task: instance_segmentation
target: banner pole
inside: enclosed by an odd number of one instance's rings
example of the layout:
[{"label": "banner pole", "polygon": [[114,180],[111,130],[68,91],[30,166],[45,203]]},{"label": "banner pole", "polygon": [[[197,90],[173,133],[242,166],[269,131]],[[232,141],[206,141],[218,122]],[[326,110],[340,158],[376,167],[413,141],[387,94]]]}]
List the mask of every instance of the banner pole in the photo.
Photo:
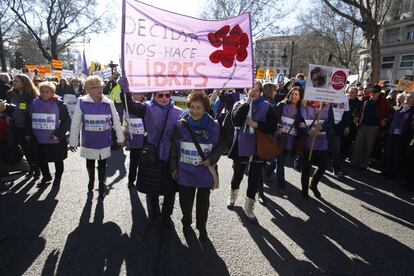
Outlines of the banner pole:
[{"label": "banner pole", "polygon": [[[311,161],[311,159],[313,151],[314,146],[316,139],[317,136],[314,136],[312,140],[312,142],[309,155],[308,161]],[[319,124],[321,109],[322,111],[323,102],[320,103],[319,111],[317,115],[317,118],[316,123]]]},{"label": "banner pole", "polygon": [[129,111],[128,104],[126,96],[126,94],[124,91],[123,95],[124,93],[124,98],[126,114],[126,120],[128,124],[128,131],[131,139],[133,138],[132,135],[132,133],[130,131],[130,124]]}]

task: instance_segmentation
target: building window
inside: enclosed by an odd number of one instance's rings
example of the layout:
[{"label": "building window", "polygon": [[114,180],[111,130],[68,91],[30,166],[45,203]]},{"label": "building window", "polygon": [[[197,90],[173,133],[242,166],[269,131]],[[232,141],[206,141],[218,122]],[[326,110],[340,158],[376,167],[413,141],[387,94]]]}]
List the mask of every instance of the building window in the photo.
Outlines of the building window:
[{"label": "building window", "polygon": [[398,28],[392,28],[394,29],[390,29],[386,30],[386,43],[394,43],[400,41],[400,29]]},{"label": "building window", "polygon": [[269,67],[274,67],[274,61],[275,60],[271,59],[269,65]]},{"label": "building window", "polygon": [[389,56],[387,57],[383,57],[382,59],[381,68],[385,69],[389,68],[393,68],[395,57],[396,56]]},{"label": "building window", "polygon": [[414,40],[414,25],[409,25],[406,27],[407,33],[407,40]]},{"label": "building window", "polygon": [[409,54],[411,55],[405,55],[401,56],[401,60],[400,65],[401,68],[408,68],[406,67],[410,68],[413,67],[414,63],[414,54]]}]

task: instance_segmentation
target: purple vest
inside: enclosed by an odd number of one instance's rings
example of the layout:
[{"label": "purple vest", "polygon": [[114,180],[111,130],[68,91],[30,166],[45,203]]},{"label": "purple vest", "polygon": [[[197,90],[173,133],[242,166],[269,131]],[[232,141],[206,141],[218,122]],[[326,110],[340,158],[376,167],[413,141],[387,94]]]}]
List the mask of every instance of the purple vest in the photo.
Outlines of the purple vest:
[{"label": "purple vest", "polygon": [[281,120],[282,120],[281,125],[282,123],[282,131],[286,136],[286,138],[285,149],[290,150],[292,150],[295,138],[297,134],[297,130],[294,125],[294,123],[296,116],[297,112],[297,108],[293,106],[289,103],[286,103],[283,108]]},{"label": "purple vest", "polygon": [[15,127],[24,128],[25,126],[25,122],[27,114],[30,108],[30,102],[25,101],[23,96],[19,96],[16,91],[12,91],[14,92],[11,92],[11,104],[14,104],[16,107],[13,112],[12,115]]},{"label": "purple vest", "polygon": [[[307,126],[309,126],[312,124],[313,120],[317,118],[317,115],[319,111],[319,107],[313,107],[308,105],[306,106],[302,106],[301,109],[301,114]],[[326,134],[326,132],[322,131],[320,135],[318,135],[315,141],[314,148],[312,149],[317,150],[327,150],[328,148],[328,142]],[[329,110],[329,106],[323,106],[322,110],[321,110],[319,122],[322,125],[327,119],[328,121]],[[306,135],[305,143],[305,147],[306,149],[310,149],[311,147],[313,138],[308,135]],[[316,122],[316,120],[314,124],[315,126]]]},{"label": "purple vest", "polygon": [[37,139],[38,143],[43,144],[54,144],[59,143],[59,141],[51,139],[52,134],[54,133],[59,126],[60,122],[60,114],[58,105],[56,101],[51,102],[49,101],[44,101],[38,98],[32,102],[29,114],[30,114],[33,132]]},{"label": "purple vest", "polygon": [[[178,184],[191,187],[202,188],[212,188],[214,183],[213,178],[207,167],[203,165],[196,165],[202,161],[187,129],[179,121],[178,128],[180,129],[181,137],[177,142],[179,156],[178,171]],[[220,128],[217,122],[216,122],[212,133],[206,142],[199,142],[206,156],[208,156],[214,146],[218,143],[219,139]]]},{"label": "purple vest", "polygon": [[[146,103],[143,104],[146,104],[145,122],[147,134],[147,139],[150,144],[157,145],[160,138],[160,136],[166,115],[167,109],[163,108],[152,102]],[[169,160],[172,138],[176,125],[176,123],[180,117],[182,112],[180,109],[174,106],[170,111],[168,116],[168,120],[162,137],[161,138],[159,149],[159,156],[160,160],[165,161]]]},{"label": "purple vest", "polygon": [[410,109],[408,109],[404,110],[404,108],[400,108],[394,113],[393,118],[389,130],[389,134],[391,135],[395,134],[396,135],[402,134],[401,133],[406,123],[409,118],[410,114]]},{"label": "purple vest", "polygon": [[130,114],[129,115],[129,121],[130,121],[128,125],[129,133],[127,134],[129,147],[133,149],[137,149],[142,148],[144,139],[144,132],[145,132],[143,124],[142,119]]},{"label": "purple vest", "polygon": [[[239,131],[235,132],[236,135],[238,135],[238,152],[240,157],[247,157],[256,155],[256,139],[249,139],[243,132],[245,125],[241,126]],[[262,122],[266,120],[266,115],[269,109],[270,105],[267,101],[263,101],[265,102],[262,102],[260,106],[259,106],[254,114],[252,114],[252,119],[256,122]]]},{"label": "purple vest", "polygon": [[86,148],[99,149],[105,148],[111,146],[112,141],[111,138],[111,121],[112,117],[110,105],[109,103],[99,102],[87,102],[81,99],[80,98],[79,104],[83,114],[82,121],[81,146]]}]

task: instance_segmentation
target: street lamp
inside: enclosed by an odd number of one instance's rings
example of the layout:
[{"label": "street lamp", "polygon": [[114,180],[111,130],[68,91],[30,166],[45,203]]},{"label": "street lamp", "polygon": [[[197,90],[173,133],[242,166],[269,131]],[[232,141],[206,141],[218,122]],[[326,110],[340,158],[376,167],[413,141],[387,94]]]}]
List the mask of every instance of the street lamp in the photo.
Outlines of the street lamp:
[{"label": "street lamp", "polygon": [[292,41],[291,50],[290,62],[289,71],[289,78],[293,77],[292,76],[292,69],[293,61],[294,47],[295,41]]},{"label": "street lamp", "polygon": [[287,60],[288,56],[287,58],[286,49],[286,48],[285,46],[283,54],[281,58],[282,58],[282,62],[284,68],[285,67]]},{"label": "street lamp", "polygon": [[114,63],[113,63],[112,59],[108,65],[111,69],[111,73],[113,76],[114,73],[114,69],[119,65]]}]

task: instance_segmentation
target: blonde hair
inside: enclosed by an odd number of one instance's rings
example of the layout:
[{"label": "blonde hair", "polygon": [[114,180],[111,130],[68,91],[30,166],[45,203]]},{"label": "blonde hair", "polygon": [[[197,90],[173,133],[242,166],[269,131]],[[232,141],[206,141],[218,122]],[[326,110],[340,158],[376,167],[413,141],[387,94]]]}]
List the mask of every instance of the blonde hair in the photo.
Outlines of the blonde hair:
[{"label": "blonde hair", "polygon": [[15,78],[18,78],[23,84],[23,94],[33,100],[34,99],[38,97],[39,95],[38,89],[29,77],[23,74],[20,74],[15,76]]},{"label": "blonde hair", "polygon": [[54,82],[46,81],[45,82],[41,82],[39,85],[39,91],[43,88],[49,88],[54,94],[56,90],[56,86]]},{"label": "blonde hair", "polygon": [[88,89],[94,84],[98,84],[103,87],[104,83],[101,77],[97,76],[88,76],[85,81],[84,83],[84,87],[86,91],[86,93],[88,93]]}]

